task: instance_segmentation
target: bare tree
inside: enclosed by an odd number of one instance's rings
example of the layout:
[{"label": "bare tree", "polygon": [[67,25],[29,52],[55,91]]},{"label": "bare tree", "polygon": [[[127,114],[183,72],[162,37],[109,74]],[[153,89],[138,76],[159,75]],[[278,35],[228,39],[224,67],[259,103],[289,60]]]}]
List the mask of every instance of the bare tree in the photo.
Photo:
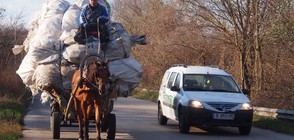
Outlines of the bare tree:
[{"label": "bare tree", "polygon": [[[13,55],[12,51],[11,49],[17,44],[21,44],[24,40],[27,34],[27,29],[25,29],[24,24],[22,20],[22,16],[12,17],[11,16],[10,20],[5,20],[10,16],[4,12],[0,12],[1,18],[4,20],[1,20],[0,27],[0,67],[2,68],[0,72],[0,78],[1,76],[0,84],[0,88],[3,89],[10,91],[14,93],[19,97],[19,91],[23,90],[24,92],[24,86],[19,78],[16,74],[15,72],[18,68],[24,55]],[[5,11],[4,9],[1,11]],[[21,15],[23,14],[18,14]],[[8,95],[11,96],[13,95]]]},{"label": "bare tree", "polygon": [[294,99],[294,92],[293,94],[294,87],[292,83],[294,76],[292,72],[294,68],[294,62],[292,61],[294,58],[294,49],[293,45],[294,41],[294,17],[294,13],[293,0],[278,0],[274,2],[270,2],[269,7],[268,13],[271,18],[267,21],[265,34],[264,43],[262,50],[263,58],[263,67],[264,75],[262,80],[267,86],[263,87],[261,94],[255,97],[258,98],[255,100],[257,104],[261,104],[265,106],[272,107],[284,108],[293,109],[294,105],[290,101]]},{"label": "bare tree", "polygon": [[242,87],[253,90],[252,100],[255,105],[261,105],[269,107],[276,107],[272,105],[277,105],[281,108],[293,108],[294,104],[289,102],[294,100],[293,92],[294,88],[293,83],[294,75],[291,74],[294,68],[294,49],[293,45],[294,41],[294,16],[293,0],[279,0],[275,1],[261,0],[174,0],[167,3],[163,0],[115,0],[113,7],[115,20],[122,23],[131,34],[146,34],[149,39],[149,43],[147,46],[137,47],[132,51],[132,55],[140,61],[144,68],[143,81],[144,87],[154,89],[159,85],[163,72],[171,65],[177,63],[182,63],[196,65],[216,65],[223,67],[238,79]]},{"label": "bare tree", "polygon": [[4,8],[0,7],[0,19],[4,17],[4,14],[6,10]]},{"label": "bare tree", "polygon": [[[115,19],[124,25],[130,34],[144,34],[148,37],[149,43],[147,46],[138,47],[133,50],[132,55],[136,58],[143,64],[144,71],[143,79],[143,83],[148,84],[149,87],[153,87],[159,84],[161,79],[160,78],[165,69],[169,67],[174,63],[188,63],[192,61],[193,55],[197,60],[198,55],[195,55],[196,50],[192,44],[186,43],[188,39],[192,40],[191,38],[196,35],[195,32],[189,32],[181,16],[177,14],[176,8],[173,3],[166,3],[156,0],[118,0],[114,2],[113,10],[114,8],[113,15]],[[194,38],[193,41],[198,40]]]},{"label": "bare tree", "polygon": [[[262,74],[261,59],[261,46],[262,36],[260,30],[263,30],[263,22],[266,16],[267,5],[267,1],[257,0],[205,0],[207,1],[199,0],[178,0],[181,2],[183,14],[189,19],[195,22],[198,26],[207,30],[205,36],[220,40],[237,48],[239,51],[241,81],[243,88],[251,88],[254,80],[259,82]],[[256,83],[256,87],[260,87],[260,83],[258,82]],[[253,76],[254,71],[251,71],[251,69],[255,69],[255,77]],[[251,79],[256,78],[253,80]]]}]

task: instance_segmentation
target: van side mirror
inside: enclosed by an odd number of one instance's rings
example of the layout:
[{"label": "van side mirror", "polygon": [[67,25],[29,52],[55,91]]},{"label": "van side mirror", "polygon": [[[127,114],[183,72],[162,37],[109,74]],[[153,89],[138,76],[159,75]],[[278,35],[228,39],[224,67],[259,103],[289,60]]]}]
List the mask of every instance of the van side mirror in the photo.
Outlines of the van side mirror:
[{"label": "van side mirror", "polygon": [[246,89],[244,89],[242,90],[243,94],[248,95],[250,94],[250,90]]},{"label": "van side mirror", "polygon": [[171,91],[176,91],[176,92],[180,91],[180,88],[177,86],[172,86],[171,89]]}]

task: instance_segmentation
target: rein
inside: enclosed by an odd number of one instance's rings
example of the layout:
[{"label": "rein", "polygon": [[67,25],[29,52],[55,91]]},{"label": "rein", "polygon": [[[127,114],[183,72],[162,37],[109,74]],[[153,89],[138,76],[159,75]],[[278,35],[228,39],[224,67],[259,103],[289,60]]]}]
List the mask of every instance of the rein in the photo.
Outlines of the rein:
[{"label": "rein", "polygon": [[94,89],[98,89],[98,84],[96,83],[98,83],[95,77],[95,84],[91,82],[91,81],[86,78],[85,78],[84,82],[88,88],[89,87],[91,89],[96,88]]}]

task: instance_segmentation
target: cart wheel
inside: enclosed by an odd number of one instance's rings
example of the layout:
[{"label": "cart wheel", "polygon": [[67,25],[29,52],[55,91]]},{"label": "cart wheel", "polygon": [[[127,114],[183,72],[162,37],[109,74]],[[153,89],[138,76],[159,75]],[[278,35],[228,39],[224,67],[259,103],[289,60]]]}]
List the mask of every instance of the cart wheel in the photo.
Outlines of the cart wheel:
[{"label": "cart wheel", "polygon": [[116,127],[116,118],[115,114],[109,114],[108,117],[107,122],[108,120],[107,125],[107,139],[109,140],[113,140],[115,139]]},{"label": "cart wheel", "polygon": [[61,122],[59,112],[53,112],[50,119],[51,119],[50,121],[50,125],[53,136],[53,139],[59,139],[60,137],[60,124]]},{"label": "cart wheel", "polygon": [[111,114],[109,113],[113,111],[114,101],[115,100],[110,100],[108,106],[108,112],[106,113]]}]

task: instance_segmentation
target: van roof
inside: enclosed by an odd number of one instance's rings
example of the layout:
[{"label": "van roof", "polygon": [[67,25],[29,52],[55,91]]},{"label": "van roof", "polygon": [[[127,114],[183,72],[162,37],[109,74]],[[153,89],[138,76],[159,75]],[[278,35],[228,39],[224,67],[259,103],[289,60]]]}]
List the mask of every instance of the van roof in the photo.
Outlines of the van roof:
[{"label": "van roof", "polygon": [[229,77],[229,74],[223,70],[217,67],[213,66],[195,66],[179,64],[175,64],[177,65],[173,65],[169,70],[170,71],[180,71],[184,74],[206,74],[223,75],[228,75]]}]

